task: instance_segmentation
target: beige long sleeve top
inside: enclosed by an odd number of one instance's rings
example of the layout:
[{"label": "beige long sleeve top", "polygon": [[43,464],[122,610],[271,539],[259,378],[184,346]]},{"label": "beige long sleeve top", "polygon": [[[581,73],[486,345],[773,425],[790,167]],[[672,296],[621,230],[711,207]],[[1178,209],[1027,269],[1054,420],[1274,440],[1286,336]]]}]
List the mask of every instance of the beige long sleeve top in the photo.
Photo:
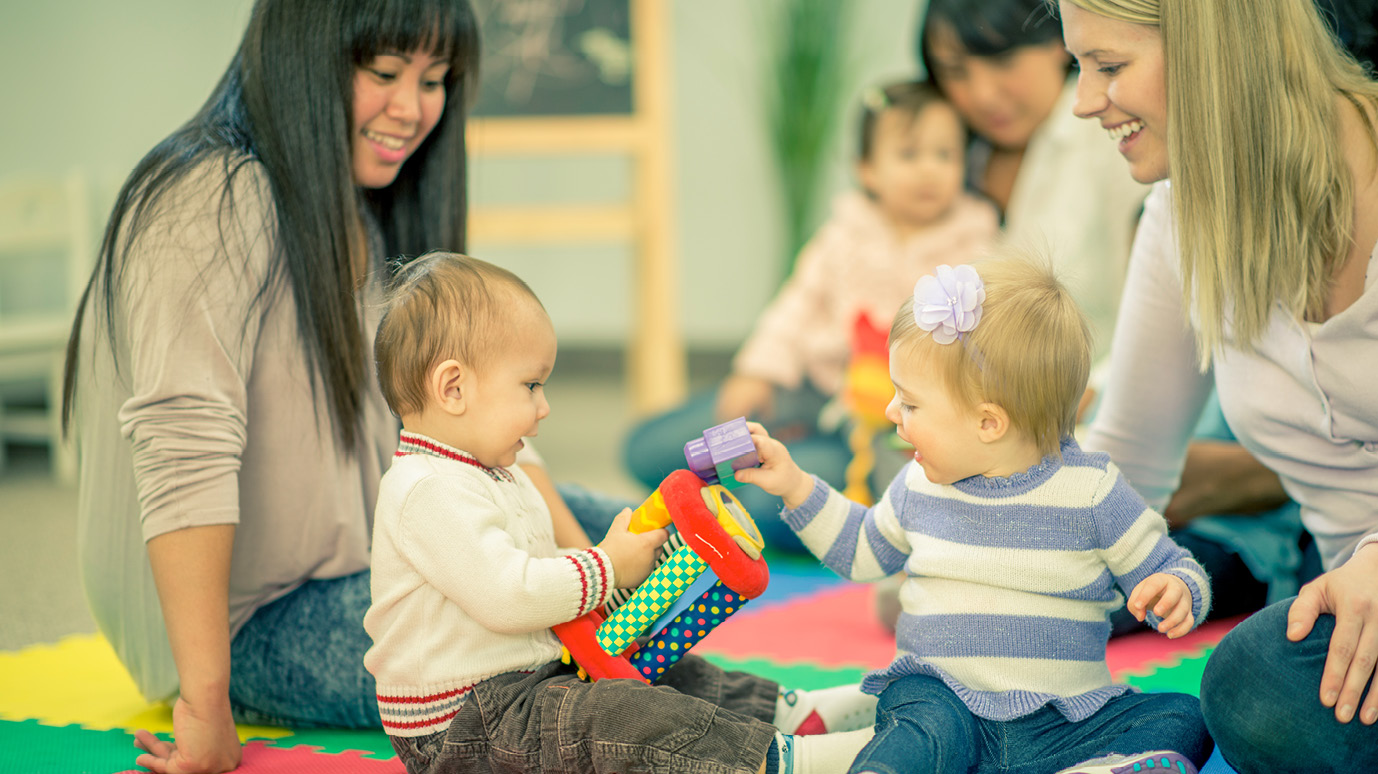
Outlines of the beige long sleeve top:
[{"label": "beige long sleeve top", "polygon": [[[102,303],[92,302],[82,330],[75,426],[80,465],[78,539],[83,581],[93,617],[148,699],[165,698],[177,690],[177,680],[144,543],[170,531],[205,525],[236,524],[229,594],[231,631],[237,631],[259,607],[291,591],[308,579],[338,577],[368,568],[371,519],[381,473],[396,444],[396,425],[372,377],[368,380],[358,453],[341,450],[331,429],[329,410],[312,390],[313,376],[297,330],[294,299],[285,285],[259,307],[252,302],[268,271],[275,223],[265,175],[252,163],[235,178],[232,206],[223,202],[224,164],[210,160],[168,194],[152,225],[133,245],[113,310],[115,340],[111,350]],[[369,342],[378,323],[375,304],[360,304]],[[375,296],[380,282],[372,277],[364,297]]]},{"label": "beige long sleeve top", "polygon": [[876,325],[887,330],[900,304],[912,293],[916,281],[940,265],[972,262],[995,239],[999,223],[993,205],[964,193],[942,220],[929,229],[901,240],[876,205],[861,192],[850,191],[835,197],[832,215],[801,251],[795,270],[760,317],[752,333],[734,357],[734,372],[759,377],[786,387],[797,387],[806,376],[820,391],[832,395],[840,389],[851,350],[851,334],[856,316],[864,311]]},{"label": "beige long sleeve top", "polygon": [[[177,677],[144,544],[173,530],[209,525],[236,524],[229,588],[229,622],[233,634],[260,608],[311,580],[345,576],[369,568],[372,519],[379,482],[397,446],[398,424],[386,405],[369,366],[358,450],[347,453],[337,442],[298,333],[293,295],[285,285],[261,306],[251,304],[267,273],[275,228],[268,183],[260,166],[252,163],[235,178],[232,208],[223,202],[224,164],[211,160],[171,191],[132,251],[114,303],[114,350],[104,325],[106,309],[94,299],[82,329],[74,426],[80,463],[78,541],[83,584],[94,619],[147,698],[164,699],[177,691]],[[379,259],[361,296],[360,309],[369,351],[378,322],[383,269]],[[519,461],[539,462],[533,451]]]},{"label": "beige long sleeve top", "polygon": [[1312,534],[1327,571],[1345,563],[1358,547],[1378,541],[1378,402],[1374,385],[1378,380],[1378,244],[1371,249],[1363,293],[1351,306],[1320,324],[1296,319],[1279,304],[1252,353],[1226,342],[1213,354],[1212,370],[1200,373],[1190,311],[1183,303],[1181,260],[1175,233],[1170,181],[1157,184],[1148,200],[1135,243],[1105,399],[1088,433],[1086,447],[1108,452],[1132,484],[1154,508],[1165,504],[1177,487],[1194,425],[1213,385],[1225,417],[1241,445],[1278,475],[1287,494],[1300,505],[1302,525]]}]

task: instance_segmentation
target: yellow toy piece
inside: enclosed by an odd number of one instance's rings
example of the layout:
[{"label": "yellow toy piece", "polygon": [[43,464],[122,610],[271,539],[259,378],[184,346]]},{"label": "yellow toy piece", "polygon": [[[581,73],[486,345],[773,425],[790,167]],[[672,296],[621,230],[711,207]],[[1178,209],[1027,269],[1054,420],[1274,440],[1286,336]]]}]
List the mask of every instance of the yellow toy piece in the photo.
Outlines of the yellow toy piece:
[{"label": "yellow toy piece", "polygon": [[852,356],[846,373],[841,398],[854,425],[848,439],[852,458],[846,469],[844,495],[855,502],[870,505],[876,501],[868,481],[875,465],[874,440],[878,434],[894,427],[884,414],[894,394],[888,368],[888,332],[875,326],[864,312],[858,315],[853,327]]}]

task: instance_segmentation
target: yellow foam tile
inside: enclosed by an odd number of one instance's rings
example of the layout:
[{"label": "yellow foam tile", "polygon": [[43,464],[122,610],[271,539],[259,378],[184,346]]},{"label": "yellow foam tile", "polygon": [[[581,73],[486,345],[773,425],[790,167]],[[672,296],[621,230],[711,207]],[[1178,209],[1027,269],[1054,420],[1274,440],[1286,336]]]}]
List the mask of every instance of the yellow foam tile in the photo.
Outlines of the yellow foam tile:
[{"label": "yellow foam tile", "polygon": [[[18,651],[0,653],[0,719],[19,721],[33,719],[50,726],[79,725],[92,730],[132,730],[141,728],[156,733],[172,733],[171,706],[144,700],[108,642],[100,635],[71,635],[54,644],[37,645]],[[253,738],[279,738],[293,733],[288,729],[246,725],[237,727],[241,741]]]}]

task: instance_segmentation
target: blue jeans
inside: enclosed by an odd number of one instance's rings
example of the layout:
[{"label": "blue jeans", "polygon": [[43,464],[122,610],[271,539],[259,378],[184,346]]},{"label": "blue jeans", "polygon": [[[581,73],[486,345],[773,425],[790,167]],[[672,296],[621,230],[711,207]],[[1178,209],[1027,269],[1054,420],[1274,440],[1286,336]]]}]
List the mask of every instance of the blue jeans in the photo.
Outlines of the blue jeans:
[{"label": "blue jeans", "polygon": [[[363,617],[370,603],[370,573],[366,571],[339,578],[309,581],[287,595],[257,610],[231,642],[231,673],[230,700],[237,722],[297,727],[381,728],[374,677],[363,666],[363,655],[372,643],[363,626]],[[616,514],[629,503],[568,485],[558,487],[577,519],[595,542],[602,537]]]},{"label": "blue jeans", "polygon": [[1333,708],[1323,707],[1319,699],[1320,680],[1334,626],[1334,616],[1321,615],[1307,638],[1295,644],[1285,637],[1287,617],[1293,598],[1268,606],[1241,623],[1221,641],[1206,663],[1201,689],[1202,711],[1226,761],[1241,772],[1262,771],[1350,772],[1378,771],[1378,726],[1365,726],[1356,718],[1345,725],[1336,721]]},{"label": "blue jeans", "polygon": [[[681,406],[646,420],[632,430],[624,445],[624,463],[630,475],[652,490],[671,472],[687,467],[683,451],[684,444],[718,423],[714,414],[717,392],[713,390],[693,397]],[[797,390],[776,390],[775,418],[763,424],[784,442],[796,463],[804,470],[839,488],[843,485],[846,467],[852,456],[843,432],[821,433],[817,427],[819,414],[828,398],[808,386]],[[768,549],[804,553],[804,546],[780,517],[782,499],[748,484],[731,490],[755,520]]]},{"label": "blue jeans", "polygon": [[877,710],[876,734],[852,763],[851,772],[873,771],[879,774],[997,772],[1001,774],[1046,774],[1111,752],[1129,754],[1168,749],[1185,756],[1200,767],[1213,750],[1195,697],[1177,693],[1128,693],[1112,699],[1091,717],[1072,723],[1050,705],[1012,721],[992,721],[973,715],[945,682],[931,676],[908,676],[891,683],[881,694]]}]

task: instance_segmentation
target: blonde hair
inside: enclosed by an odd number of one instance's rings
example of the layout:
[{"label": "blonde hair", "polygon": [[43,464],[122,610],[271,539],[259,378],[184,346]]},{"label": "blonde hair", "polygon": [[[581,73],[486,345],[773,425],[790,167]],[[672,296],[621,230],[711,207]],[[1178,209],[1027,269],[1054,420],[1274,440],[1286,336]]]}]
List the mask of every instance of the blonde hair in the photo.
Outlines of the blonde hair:
[{"label": "blonde hair", "polygon": [[1353,231],[1354,184],[1337,129],[1340,123],[1336,94],[1357,107],[1371,134],[1375,129],[1363,107],[1365,101],[1378,104],[1378,86],[1340,44],[1307,0],[1068,0],[1084,10],[1121,21],[1158,26],[1162,37],[1167,86],[1169,167],[1186,302],[1193,313],[1202,370],[1225,341],[1250,352],[1265,331],[1277,302],[1298,317],[1321,318],[1334,269],[1347,258]]},{"label": "blonde hair", "polygon": [[972,409],[984,402],[996,403],[1008,413],[1013,428],[1036,444],[1042,455],[1057,454],[1063,438],[1071,435],[1090,371],[1092,344],[1087,322],[1068,289],[1056,278],[1049,260],[1029,247],[1002,245],[989,257],[973,263],[986,291],[982,317],[974,329],[950,344],[939,344],[915,321],[912,295],[901,307],[894,320],[889,339],[894,357],[924,357],[941,370],[949,392],[957,403]]},{"label": "blonde hair", "polygon": [[527,299],[543,310],[533,291],[519,277],[498,266],[462,254],[434,251],[421,256],[401,268],[391,286],[375,341],[375,354],[379,384],[390,409],[400,417],[421,411],[426,406],[425,385],[431,369],[451,357],[471,368],[483,368],[508,340],[500,331],[515,303]]}]

